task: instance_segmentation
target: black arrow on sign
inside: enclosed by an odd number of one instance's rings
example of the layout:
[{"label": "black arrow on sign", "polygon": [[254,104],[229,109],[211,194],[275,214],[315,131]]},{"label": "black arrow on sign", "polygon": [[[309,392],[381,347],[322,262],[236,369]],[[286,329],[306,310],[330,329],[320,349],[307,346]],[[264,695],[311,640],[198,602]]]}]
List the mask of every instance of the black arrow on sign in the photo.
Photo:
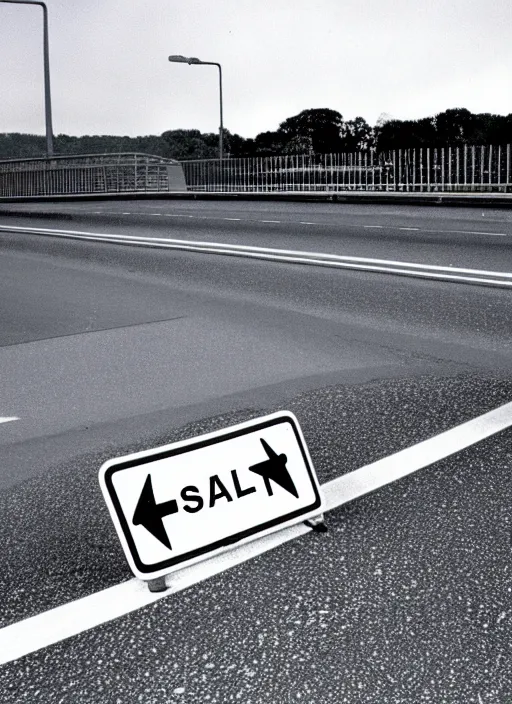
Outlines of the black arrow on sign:
[{"label": "black arrow on sign", "polygon": [[295,497],[298,498],[298,493],[294,483],[286,466],[287,458],[286,454],[282,453],[278,455],[262,437],[260,441],[267,454],[269,459],[249,467],[250,471],[262,476],[269,496],[273,495],[270,480],[272,480]]},{"label": "black arrow on sign", "polygon": [[141,525],[170,550],[172,549],[167,533],[163,524],[163,517],[178,512],[178,506],[175,499],[157,505],[155,500],[150,473],[148,474],[134,513],[132,521],[134,525]]}]

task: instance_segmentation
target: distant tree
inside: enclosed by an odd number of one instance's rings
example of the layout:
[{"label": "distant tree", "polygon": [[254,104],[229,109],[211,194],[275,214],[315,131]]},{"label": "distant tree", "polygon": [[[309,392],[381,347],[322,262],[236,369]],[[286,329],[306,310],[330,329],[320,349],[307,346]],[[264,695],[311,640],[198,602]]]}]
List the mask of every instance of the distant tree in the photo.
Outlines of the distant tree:
[{"label": "distant tree", "polygon": [[310,155],[314,153],[313,144],[313,138],[310,136],[296,136],[287,141],[282,149],[282,154],[287,155]]},{"label": "distant tree", "polygon": [[436,143],[443,145],[466,143],[471,140],[475,125],[475,116],[468,110],[464,108],[452,108],[436,115],[434,119],[436,131]]},{"label": "distant tree", "polygon": [[254,156],[272,156],[281,154],[285,145],[285,139],[283,135],[280,131],[274,132],[270,131],[258,134],[254,139]]},{"label": "distant tree", "polygon": [[494,118],[488,128],[487,135],[487,143],[498,145],[512,144],[512,112],[508,116],[501,116],[495,115]]},{"label": "distant tree", "polygon": [[294,140],[310,140],[312,150],[316,153],[338,152],[341,147],[340,133],[343,126],[343,116],[337,111],[325,108],[305,110],[298,114],[287,119],[279,125],[278,133],[282,136],[283,146]]},{"label": "distant tree", "polygon": [[374,144],[374,135],[371,127],[363,117],[357,117],[352,120],[345,121],[341,128],[341,150],[345,152],[351,152],[370,149]]},{"label": "distant tree", "polygon": [[472,132],[470,142],[477,145],[490,144],[504,144],[512,142],[512,115],[502,116],[489,113],[473,114]]},{"label": "distant tree", "polygon": [[205,159],[218,157],[218,136],[214,135],[203,134],[198,130],[189,130],[179,129],[177,130],[172,130],[162,133],[162,139],[167,143],[169,151],[168,153],[169,157],[182,160],[189,159]]},{"label": "distant tree", "polygon": [[13,133],[0,134],[0,158],[4,159],[8,159],[30,157],[40,157],[45,156],[46,148],[46,144],[45,137],[31,134]]},{"label": "distant tree", "polygon": [[225,143],[225,153],[234,158],[251,156],[254,148],[254,140],[250,139],[246,139],[237,134],[232,134],[227,131],[224,139]]},{"label": "distant tree", "polygon": [[403,121],[394,119],[386,122],[376,129],[376,146],[378,151],[386,151],[395,149],[428,146],[435,143],[436,133],[434,118],[424,118],[420,120],[407,120]]}]

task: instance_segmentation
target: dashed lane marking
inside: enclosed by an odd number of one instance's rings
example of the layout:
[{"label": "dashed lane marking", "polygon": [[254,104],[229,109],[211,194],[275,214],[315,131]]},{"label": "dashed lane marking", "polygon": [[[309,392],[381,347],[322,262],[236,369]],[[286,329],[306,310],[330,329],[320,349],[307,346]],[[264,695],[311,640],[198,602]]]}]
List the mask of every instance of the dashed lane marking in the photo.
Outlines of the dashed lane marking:
[{"label": "dashed lane marking", "polygon": [[12,416],[14,417],[0,417],[0,424],[5,423],[12,422],[20,419],[17,417]]},{"label": "dashed lane marking", "polygon": [[[85,211],[71,207],[67,210],[73,210],[88,215],[92,214],[133,215],[159,216],[195,219],[206,219],[236,221],[242,221],[242,218],[233,218],[218,216],[202,216],[185,214],[165,213],[151,213],[139,212],[139,213],[112,211]],[[464,234],[483,235],[503,237],[510,236],[510,233],[500,233],[480,231],[448,230],[441,230],[413,227],[399,227],[388,225],[361,225],[365,229],[397,229],[401,231],[413,231],[443,234]],[[242,222],[253,222],[294,225],[295,224],[335,227],[337,223],[317,223],[308,221],[288,222],[273,220],[262,220],[246,219]],[[353,225],[353,227],[358,227],[358,225]]]},{"label": "dashed lane marking", "polygon": [[[93,594],[7,626],[0,630],[0,664],[7,663],[125,615],[187,588],[309,532],[310,528],[301,523],[176,572],[167,578],[168,591],[151,593],[145,583],[137,579],[131,579]],[[480,416],[424,441],[328,482],[321,487],[326,500],[326,511],[332,510],[459,452],[512,426],[512,401]]]}]

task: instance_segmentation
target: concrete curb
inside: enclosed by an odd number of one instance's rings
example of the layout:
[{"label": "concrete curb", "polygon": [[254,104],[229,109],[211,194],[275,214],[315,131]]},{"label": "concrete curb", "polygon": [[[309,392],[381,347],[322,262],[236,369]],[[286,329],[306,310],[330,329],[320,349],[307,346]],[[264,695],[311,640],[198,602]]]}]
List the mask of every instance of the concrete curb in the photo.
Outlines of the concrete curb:
[{"label": "concrete curb", "polygon": [[347,191],[335,192],[318,191],[314,192],[249,192],[245,193],[199,192],[186,191],[188,192],[152,192],[39,196],[1,197],[0,203],[53,202],[129,200],[155,199],[172,200],[221,200],[315,202],[385,204],[443,206],[451,207],[512,208],[512,193],[450,193],[446,192],[426,193],[382,192],[351,192]]}]

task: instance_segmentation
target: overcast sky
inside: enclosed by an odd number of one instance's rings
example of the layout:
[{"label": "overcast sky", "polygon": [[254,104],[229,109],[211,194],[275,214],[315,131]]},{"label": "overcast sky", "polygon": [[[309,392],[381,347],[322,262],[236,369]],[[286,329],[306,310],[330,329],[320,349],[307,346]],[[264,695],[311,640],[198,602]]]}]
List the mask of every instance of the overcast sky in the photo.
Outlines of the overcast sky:
[{"label": "overcast sky", "polygon": [[[170,64],[167,58],[169,54],[181,54],[222,63],[224,84],[224,125],[247,138],[263,131],[276,129],[280,122],[304,109],[326,107],[340,111],[346,120],[360,115],[373,125],[382,112],[401,119],[427,116],[451,107],[465,107],[474,112],[512,113],[512,0],[236,0],[47,0],[50,20],[50,55],[54,133],[81,134],[147,135],[178,128],[218,131],[218,80],[216,67]],[[0,132],[26,132],[44,134],[42,51],[42,12],[39,7],[0,4]]]}]

